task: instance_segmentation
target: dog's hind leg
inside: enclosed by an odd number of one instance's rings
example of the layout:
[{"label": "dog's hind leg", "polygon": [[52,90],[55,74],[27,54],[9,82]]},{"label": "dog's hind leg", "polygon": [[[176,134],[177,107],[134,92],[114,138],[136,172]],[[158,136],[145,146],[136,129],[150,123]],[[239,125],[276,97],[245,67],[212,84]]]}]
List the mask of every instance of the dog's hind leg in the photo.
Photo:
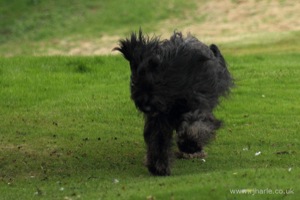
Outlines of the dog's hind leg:
[{"label": "dog's hind leg", "polygon": [[214,138],[216,130],[221,126],[221,122],[214,117],[212,113],[208,112],[202,112],[197,110],[191,112],[185,113],[182,118],[182,122],[177,129],[177,144],[179,149],[182,153],[191,154],[197,154],[204,156],[204,154],[202,151],[204,146],[210,142]]},{"label": "dog's hind leg", "polygon": [[155,117],[146,117],[146,120],[144,132],[144,138],[147,146],[147,150],[146,165],[148,168],[149,172],[153,174],[153,175],[162,176],[170,175],[170,161],[172,137],[172,133],[173,129],[168,126],[168,122],[162,117],[157,116]]}]

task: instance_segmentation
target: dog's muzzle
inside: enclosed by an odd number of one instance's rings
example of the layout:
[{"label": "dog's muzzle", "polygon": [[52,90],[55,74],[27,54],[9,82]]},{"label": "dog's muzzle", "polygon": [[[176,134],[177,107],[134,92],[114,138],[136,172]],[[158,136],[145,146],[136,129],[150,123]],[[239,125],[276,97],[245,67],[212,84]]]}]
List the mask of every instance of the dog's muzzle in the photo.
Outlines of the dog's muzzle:
[{"label": "dog's muzzle", "polygon": [[153,109],[153,107],[147,105],[147,106],[140,107],[139,109],[144,113],[153,117],[159,114],[159,112],[157,110]]}]

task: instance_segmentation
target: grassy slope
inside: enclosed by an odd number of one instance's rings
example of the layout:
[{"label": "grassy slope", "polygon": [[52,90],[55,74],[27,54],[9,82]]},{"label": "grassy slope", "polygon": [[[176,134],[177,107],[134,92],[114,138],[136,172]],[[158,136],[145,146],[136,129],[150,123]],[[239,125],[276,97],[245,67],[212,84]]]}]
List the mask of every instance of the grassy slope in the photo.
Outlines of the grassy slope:
[{"label": "grassy slope", "polygon": [[[26,57],[4,58],[0,60],[1,135],[0,156],[1,165],[0,180],[0,192],[3,199],[31,199],[36,197],[61,199],[65,197],[86,199],[111,198],[145,198],[150,195],[159,199],[171,198],[180,199],[204,197],[208,199],[228,199],[237,198],[241,196],[230,194],[230,189],[246,189],[250,188],[267,189],[293,189],[295,193],[299,193],[299,160],[297,156],[299,152],[299,106],[297,102],[300,96],[298,88],[300,72],[298,68],[299,54],[261,55],[227,56],[238,85],[229,100],[225,100],[215,113],[225,120],[226,126],[218,132],[218,138],[207,150],[209,155],[205,162],[198,160],[174,160],[173,176],[166,178],[151,177],[143,166],[144,146],[142,136],[142,118],[136,112],[129,99],[128,82],[129,73],[126,62],[120,57]],[[281,198],[285,195],[260,195],[259,198]],[[296,195],[286,195],[286,199],[294,199]],[[253,156],[258,151],[262,152],[260,156]],[[253,197],[250,195],[243,195],[242,198]]]},{"label": "grassy slope", "polygon": [[14,0],[16,1],[2,0],[0,3],[0,11],[1,15],[0,26],[1,43],[20,41],[39,41],[47,39],[60,38],[65,38],[66,35],[70,37],[78,36],[82,39],[89,37],[99,37],[103,34],[118,34],[130,31],[137,28],[142,25],[146,29],[152,28],[158,21],[177,16],[178,18],[182,17],[182,12],[194,4],[190,3],[183,4],[179,0],[165,1],[153,0],[155,1],[139,1],[138,4],[135,0],[123,1],[116,0],[108,1],[100,1],[86,0],[88,1],[73,0],[71,4],[67,1],[54,0],[50,1],[30,0],[26,1]]},{"label": "grassy slope", "polygon": [[[91,41],[99,40],[102,36],[107,37],[119,35],[123,35],[142,26],[145,31],[156,30],[158,21],[173,17],[180,18],[184,15],[184,11],[194,5],[193,2],[183,2],[178,0],[166,1],[168,0],[139,1],[138,4],[135,0],[123,1],[118,0],[102,1],[85,0],[87,1],[71,0],[73,2],[56,0],[51,1],[31,0],[26,1],[20,0],[0,0],[0,56],[29,55],[39,54],[45,55],[50,50],[57,50],[67,52],[71,49],[80,47],[86,40]],[[113,48],[104,46],[110,50]],[[112,40],[115,44],[117,39]],[[93,48],[98,47],[96,44]],[[104,45],[100,43],[99,46]]]},{"label": "grassy slope", "polygon": [[287,53],[300,52],[300,42],[298,38],[300,37],[300,31],[288,31],[290,32],[274,33],[262,33],[255,35],[251,37],[246,37],[241,39],[234,42],[224,43],[220,45],[224,50],[226,54],[236,55],[255,54],[276,54]]},{"label": "grassy slope", "polygon": [[[288,11],[293,7],[297,8],[298,3],[295,1],[291,2],[276,0],[251,6],[248,9],[242,6],[247,3],[243,1],[235,1],[225,2],[224,9],[220,9],[218,1],[196,0],[186,1],[174,0],[170,1],[166,0],[140,1],[137,4],[135,0],[124,1],[118,0],[107,1],[81,0],[64,1],[56,0],[51,1],[31,0],[0,0],[0,56],[29,55],[51,55],[60,53],[87,55],[92,53],[97,55],[101,52],[109,53],[120,35],[124,36],[133,30],[137,30],[141,26],[147,32],[154,32],[158,34],[162,34],[166,37],[175,29],[190,31],[201,38],[210,38],[210,42],[220,41],[231,52],[235,54],[249,52],[249,46],[253,52],[261,51],[280,52],[290,49],[293,44],[293,51],[300,51],[299,29],[293,20],[298,19],[296,12]],[[247,23],[253,17],[259,21],[259,25],[269,27],[269,29],[260,29],[254,32],[256,24],[238,27],[246,32],[241,33],[235,28],[240,25],[230,18],[231,11],[243,12],[243,8],[245,13],[240,15],[239,20],[245,19]],[[273,20],[272,7],[280,2],[286,14],[278,15]],[[292,29],[283,29],[284,34],[277,29],[278,24],[295,24]],[[215,33],[213,27],[204,25],[208,23],[215,24]],[[272,45],[272,49],[266,44],[271,44],[275,42],[280,45]],[[264,6],[268,14],[264,15]],[[232,43],[225,39],[231,38]],[[294,42],[291,44],[284,43],[290,41]],[[229,26],[231,21],[235,26]],[[247,27],[252,30],[247,33]],[[299,30],[294,33],[289,30]],[[205,6],[203,10],[200,5]],[[274,6],[275,10],[280,8]]]}]

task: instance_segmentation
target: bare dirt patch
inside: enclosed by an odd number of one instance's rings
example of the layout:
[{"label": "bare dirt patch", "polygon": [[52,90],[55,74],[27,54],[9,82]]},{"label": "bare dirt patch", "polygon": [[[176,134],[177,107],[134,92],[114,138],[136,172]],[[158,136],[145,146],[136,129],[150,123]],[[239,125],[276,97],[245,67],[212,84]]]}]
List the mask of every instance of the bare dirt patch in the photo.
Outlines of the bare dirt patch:
[{"label": "bare dirt patch", "polygon": [[[268,0],[263,1],[257,0],[223,0],[221,1],[213,0],[204,2],[202,1],[198,2],[196,8],[187,12],[184,19],[169,19],[158,24],[158,29],[157,34],[161,34],[162,38],[166,38],[176,29],[185,33],[190,32],[206,42],[212,42],[223,43],[241,40],[247,38],[254,38],[261,34],[265,35],[270,33],[279,33],[300,30],[300,4],[298,1],[280,0]],[[46,46],[40,50],[37,54],[57,55],[98,55],[113,54],[112,49],[116,46],[120,36],[115,35],[111,36],[105,35],[98,39],[82,40],[68,40],[58,41],[50,48]]]},{"label": "bare dirt patch", "polygon": [[67,39],[63,40],[56,40],[51,42],[55,44],[54,45],[50,45],[51,47],[50,49],[47,44],[37,52],[36,53],[37,55],[41,54],[54,55],[104,55],[115,54],[118,52],[113,52],[112,49],[117,46],[117,43],[120,37],[118,36],[109,36],[105,35],[107,36],[102,36],[99,40],[98,38],[86,40]]}]

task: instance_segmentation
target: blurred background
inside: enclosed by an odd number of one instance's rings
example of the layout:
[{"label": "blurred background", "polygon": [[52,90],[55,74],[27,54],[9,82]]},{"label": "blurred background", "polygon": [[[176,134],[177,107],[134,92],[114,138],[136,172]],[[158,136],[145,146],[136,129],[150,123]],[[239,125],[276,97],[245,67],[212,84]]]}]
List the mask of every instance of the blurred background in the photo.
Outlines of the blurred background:
[{"label": "blurred background", "polygon": [[146,33],[168,38],[174,30],[181,31],[185,34],[190,32],[201,40],[207,43],[216,43],[227,52],[231,53],[240,54],[244,51],[266,52],[287,51],[299,51],[300,27],[300,2],[292,0],[193,0],[186,1],[178,0],[83,0],[0,0],[0,56],[35,55],[98,55],[115,54],[110,50],[117,45],[119,39],[128,36],[131,31],[137,31],[141,26]]}]

